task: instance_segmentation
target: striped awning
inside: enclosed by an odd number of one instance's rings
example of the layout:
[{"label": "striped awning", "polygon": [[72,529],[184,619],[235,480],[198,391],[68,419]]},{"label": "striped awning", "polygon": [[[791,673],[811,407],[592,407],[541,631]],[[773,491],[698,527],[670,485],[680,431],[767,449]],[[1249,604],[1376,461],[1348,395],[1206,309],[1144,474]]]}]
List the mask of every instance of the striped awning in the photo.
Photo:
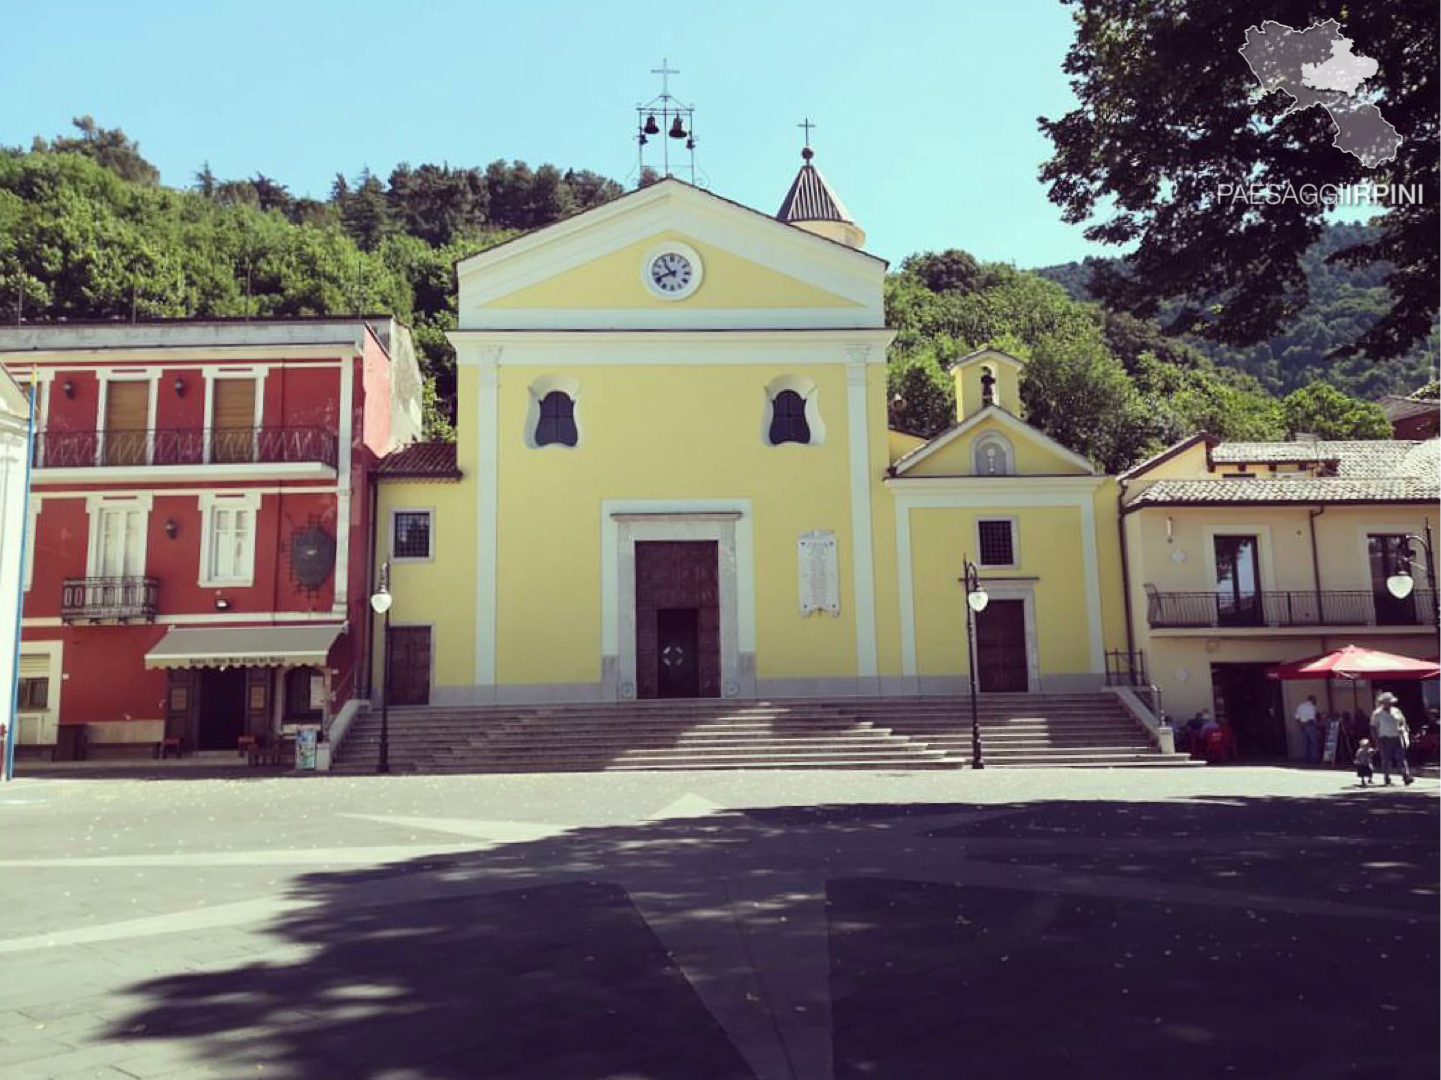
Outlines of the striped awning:
[{"label": "striped awning", "polygon": [[331,647],[344,628],[343,624],[316,624],[310,625],[259,626],[209,628],[173,628],[145,655],[145,664],[148,669],[257,667],[323,665]]}]

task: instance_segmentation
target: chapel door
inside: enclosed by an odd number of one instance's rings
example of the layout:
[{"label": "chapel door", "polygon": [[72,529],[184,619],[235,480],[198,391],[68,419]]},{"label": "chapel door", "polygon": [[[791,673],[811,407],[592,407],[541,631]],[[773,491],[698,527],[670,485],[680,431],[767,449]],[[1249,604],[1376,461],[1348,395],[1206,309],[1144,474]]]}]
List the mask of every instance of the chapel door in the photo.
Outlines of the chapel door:
[{"label": "chapel door", "polygon": [[696,607],[659,609],[656,613],[658,666],[657,679],[657,696],[661,698],[690,698],[699,696],[699,664],[698,660],[699,630],[699,612]]},{"label": "chapel door", "polygon": [[389,661],[384,692],[390,705],[429,705],[431,665],[431,628],[427,626],[402,626],[389,628]]},{"label": "chapel door", "polygon": [[993,600],[975,618],[978,686],[982,692],[1026,692],[1029,688],[1028,660],[1024,604],[1022,600]]},{"label": "chapel door", "polygon": [[720,697],[720,634],[718,545],[713,541],[654,541],[635,544],[636,618],[636,689],[638,697]]}]

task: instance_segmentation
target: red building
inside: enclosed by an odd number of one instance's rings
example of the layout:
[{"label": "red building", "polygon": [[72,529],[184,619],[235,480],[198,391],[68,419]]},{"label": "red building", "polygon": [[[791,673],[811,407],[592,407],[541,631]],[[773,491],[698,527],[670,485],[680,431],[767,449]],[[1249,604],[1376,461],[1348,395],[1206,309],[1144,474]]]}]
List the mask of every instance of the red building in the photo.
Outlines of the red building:
[{"label": "red building", "polygon": [[327,721],[364,683],[371,554],[371,468],[380,457],[419,435],[421,382],[408,330],[389,317],[0,327],[0,359],[19,382],[40,388],[25,576],[18,739],[21,747],[58,744],[66,757],[83,729],[89,754],[150,753],[171,739],[183,750],[234,750],[248,737],[271,743],[287,724]]}]

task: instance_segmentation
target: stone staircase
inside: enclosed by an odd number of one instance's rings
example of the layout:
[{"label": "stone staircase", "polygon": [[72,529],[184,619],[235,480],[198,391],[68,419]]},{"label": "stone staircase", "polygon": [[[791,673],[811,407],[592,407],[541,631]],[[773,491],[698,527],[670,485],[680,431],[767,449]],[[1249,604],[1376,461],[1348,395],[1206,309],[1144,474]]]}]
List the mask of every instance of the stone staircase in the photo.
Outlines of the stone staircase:
[{"label": "stone staircase", "polygon": [[[636,770],[800,768],[952,768],[960,762],[940,750],[857,717],[844,706],[812,702],[728,702],[706,699],[545,706],[390,709],[390,770],[395,773],[476,773]],[[338,773],[373,773],[378,758],[380,725],[378,710],[358,717],[331,770]]]},{"label": "stone staircase", "polygon": [[[1112,693],[1061,694],[998,693],[978,695],[978,709],[983,762],[987,767],[1137,767],[1188,766],[1194,764],[1186,754],[1161,754],[1150,742],[1146,732]],[[871,698],[851,704],[856,717],[890,728],[968,763],[971,756],[971,718],[969,697]]]},{"label": "stone staircase", "polygon": [[[393,773],[481,773],[634,770],[814,768],[901,769],[962,767],[971,756],[969,698],[915,698],[725,702],[712,699],[511,707],[391,708],[390,713],[390,766]],[[1185,755],[1161,755],[1149,744],[1142,728],[1110,694],[986,694],[979,698],[984,760],[987,767],[1068,766],[1077,767],[1190,765]],[[380,717],[375,711],[358,716],[331,770],[340,774],[373,773],[379,753]]]}]

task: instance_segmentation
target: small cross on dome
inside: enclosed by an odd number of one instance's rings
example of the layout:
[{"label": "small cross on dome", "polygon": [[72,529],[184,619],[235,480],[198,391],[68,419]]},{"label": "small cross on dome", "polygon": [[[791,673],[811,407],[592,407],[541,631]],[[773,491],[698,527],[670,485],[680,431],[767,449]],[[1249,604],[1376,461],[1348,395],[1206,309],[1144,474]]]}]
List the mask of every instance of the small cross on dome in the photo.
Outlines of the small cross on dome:
[{"label": "small cross on dome", "polygon": [[811,129],[817,126],[806,117],[802,122],[796,125],[804,130],[805,144],[801,154],[804,160],[808,162],[815,155],[810,147],[810,135]]}]

